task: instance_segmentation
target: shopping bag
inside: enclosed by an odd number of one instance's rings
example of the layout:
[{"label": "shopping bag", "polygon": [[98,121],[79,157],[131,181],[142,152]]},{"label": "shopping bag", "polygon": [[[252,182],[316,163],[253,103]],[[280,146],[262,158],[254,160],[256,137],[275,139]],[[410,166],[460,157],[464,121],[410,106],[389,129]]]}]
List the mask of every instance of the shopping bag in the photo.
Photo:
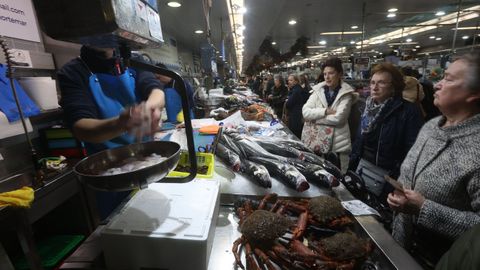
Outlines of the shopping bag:
[{"label": "shopping bag", "polygon": [[304,144],[313,151],[317,154],[326,154],[332,150],[334,132],[334,128],[335,127],[321,124],[317,124],[314,122],[305,122],[302,132],[302,136],[301,138]]},{"label": "shopping bag", "polygon": [[388,175],[388,171],[387,171],[368,161],[364,159],[361,159],[357,168],[355,172],[361,176],[365,183],[366,189],[378,197],[382,194],[386,181],[384,177],[386,175]]}]

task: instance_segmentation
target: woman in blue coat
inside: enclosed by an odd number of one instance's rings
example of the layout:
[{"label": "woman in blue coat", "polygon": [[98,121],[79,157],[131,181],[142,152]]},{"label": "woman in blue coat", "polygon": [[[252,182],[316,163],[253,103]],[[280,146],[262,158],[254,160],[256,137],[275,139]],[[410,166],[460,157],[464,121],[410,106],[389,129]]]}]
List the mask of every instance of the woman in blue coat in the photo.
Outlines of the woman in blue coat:
[{"label": "woman in blue coat", "polygon": [[303,127],[303,121],[302,110],[303,106],[309,98],[309,93],[300,86],[300,81],[298,76],[291,74],[288,78],[288,85],[289,91],[285,106],[288,112],[288,127],[300,140],[301,136]]},{"label": "woman in blue coat", "polygon": [[370,82],[371,95],[366,99],[366,106],[361,118],[361,122],[352,151],[349,169],[357,171],[362,177],[369,191],[373,193],[385,202],[387,194],[392,191],[392,187],[384,181],[384,175],[387,174],[394,178],[398,178],[400,167],[406,155],[416,139],[418,133],[423,124],[423,118],[421,112],[416,104],[405,101],[402,97],[402,92],[405,86],[404,79],[401,73],[392,65],[388,63],[383,63],[374,67],[372,71],[373,75]]}]

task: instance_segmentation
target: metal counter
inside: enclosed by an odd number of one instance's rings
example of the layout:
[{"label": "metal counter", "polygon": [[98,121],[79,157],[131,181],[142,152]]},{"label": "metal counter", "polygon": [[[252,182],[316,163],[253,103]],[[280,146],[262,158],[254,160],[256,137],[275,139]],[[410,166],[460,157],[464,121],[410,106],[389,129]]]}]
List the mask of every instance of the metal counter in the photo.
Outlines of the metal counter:
[{"label": "metal counter", "polygon": [[[294,198],[319,196],[323,194],[335,196],[343,201],[355,199],[343,185],[331,190],[313,185],[311,185],[309,190],[301,193],[287,187],[282,183],[273,178],[272,183],[272,189],[267,189],[263,188],[253,183],[240,173],[234,173],[225,167],[225,165],[218,161],[215,170],[214,176],[212,180],[220,182],[221,192],[221,202],[209,263],[208,270],[215,270],[236,269],[234,266],[234,257],[231,250],[234,241],[241,235],[238,231],[237,218],[234,217],[234,210],[232,206],[233,201],[239,197],[261,197],[266,194],[274,192],[283,197],[290,197]],[[360,226],[355,232],[362,237],[367,237],[367,235],[373,240],[377,247],[371,256],[372,260],[368,269],[405,269],[414,270],[422,268],[404,249],[397,244],[388,231],[372,216],[354,217]]]}]

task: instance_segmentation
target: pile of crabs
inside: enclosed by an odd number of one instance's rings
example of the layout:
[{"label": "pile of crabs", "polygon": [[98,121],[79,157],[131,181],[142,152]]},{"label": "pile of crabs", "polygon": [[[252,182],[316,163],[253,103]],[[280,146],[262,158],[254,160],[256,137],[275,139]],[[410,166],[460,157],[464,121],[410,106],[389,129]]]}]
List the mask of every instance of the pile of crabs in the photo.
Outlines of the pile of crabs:
[{"label": "pile of crabs", "polygon": [[234,242],[232,250],[235,257],[235,262],[240,268],[245,269],[241,256],[243,247],[245,257],[246,270],[266,269],[270,270],[277,269],[354,269],[371,254],[374,246],[370,239],[363,239],[355,235],[351,228],[354,222],[348,215],[338,199],[328,196],[323,196],[295,201],[280,199],[274,192],[265,196],[261,201],[243,200],[236,205],[236,213],[239,219],[239,228],[242,236]]}]

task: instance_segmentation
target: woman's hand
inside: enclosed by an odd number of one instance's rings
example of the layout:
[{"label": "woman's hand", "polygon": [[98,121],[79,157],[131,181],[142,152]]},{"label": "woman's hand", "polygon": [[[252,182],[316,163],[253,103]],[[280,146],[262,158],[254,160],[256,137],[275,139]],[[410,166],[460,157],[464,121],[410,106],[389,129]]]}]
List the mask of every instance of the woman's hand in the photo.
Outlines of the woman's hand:
[{"label": "woman's hand", "polygon": [[336,113],[336,110],[329,108],[327,108],[326,111],[326,115],[332,115]]},{"label": "woman's hand", "polygon": [[408,214],[418,215],[422,206],[425,201],[425,197],[421,194],[412,190],[406,189],[403,191],[396,190],[388,195],[387,201],[390,206],[394,211],[403,213]]}]

